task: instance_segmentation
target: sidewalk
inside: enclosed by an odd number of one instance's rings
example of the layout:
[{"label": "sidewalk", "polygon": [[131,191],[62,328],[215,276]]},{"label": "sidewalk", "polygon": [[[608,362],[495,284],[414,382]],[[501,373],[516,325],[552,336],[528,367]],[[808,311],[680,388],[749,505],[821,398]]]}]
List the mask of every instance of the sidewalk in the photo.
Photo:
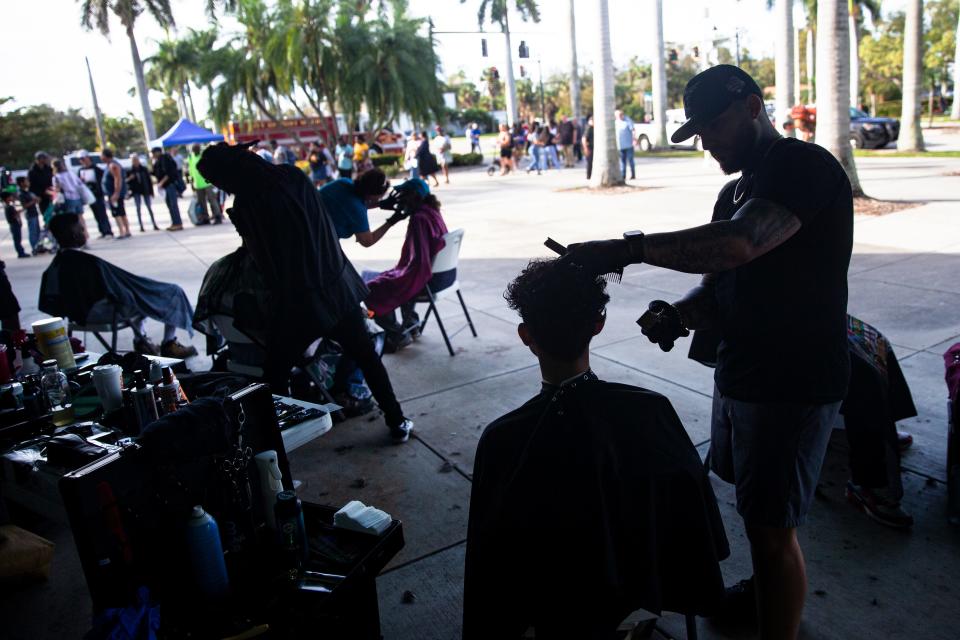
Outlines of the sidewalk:
[{"label": "sidewalk", "polygon": [[[294,475],[304,481],[303,498],[337,505],[355,497],[403,519],[407,545],[378,580],[385,639],[458,639],[462,601],[463,558],[473,456],[484,425],[536,394],[541,379],[534,359],[515,335],[517,319],[502,300],[502,290],[530,257],[550,255],[541,243],[548,235],[563,243],[618,236],[626,229],[659,231],[706,223],[724,176],[700,159],[638,159],[636,193],[604,195],[569,189],[583,185],[582,168],[531,176],[488,177],[479,170],[453,171],[450,184],[436,189],[449,229],[466,229],[459,273],[464,295],[480,337],[475,339],[466,330],[452,339],[457,356],[449,357],[434,324],[414,346],[384,359],[406,414],[416,422],[415,438],[402,447],[390,444],[382,420],[362,417],[343,424],[290,456]],[[803,638],[877,638],[950,639],[960,625],[956,577],[960,572],[957,533],[945,521],[946,394],[941,353],[960,338],[960,180],[944,175],[960,170],[960,159],[862,158],[857,163],[865,191],[876,198],[935,201],[880,218],[857,218],[855,253],[850,271],[850,312],[879,327],[894,344],[921,415],[901,424],[915,435],[915,446],[904,456],[905,507],[917,520],[912,532],[886,530],[857,512],[842,499],[847,470],[844,434],[836,431],[808,525],[801,531],[810,584],[803,626]],[[698,278],[643,266],[629,269],[621,286],[612,285],[607,327],[593,343],[593,365],[600,377],[654,389],[670,397],[698,450],[704,455],[708,446],[712,372],[686,359],[686,344],[665,355],[643,338],[634,322],[653,298],[676,299]],[[69,534],[46,523],[36,523],[37,531],[59,542],[50,584],[22,591],[0,605],[0,618],[13,637],[78,637],[86,627],[90,609]],[[194,301],[207,265],[240,243],[231,225],[143,235],[123,242],[91,242],[94,252],[132,271],[180,283]],[[730,486],[714,482],[733,553],[723,568],[729,582],[750,575],[748,548]],[[40,274],[50,258],[7,259],[7,268],[28,323],[34,318]],[[403,242],[399,228],[370,250],[348,241],[343,245],[358,269],[392,266]],[[465,322],[457,303],[442,302],[443,321],[453,331]],[[682,618],[668,615],[658,626],[672,637],[684,638]],[[700,620],[700,638],[750,637],[723,634]],[[412,604],[402,603],[406,590],[417,596]],[[372,225],[378,225],[385,212],[373,211]]]}]

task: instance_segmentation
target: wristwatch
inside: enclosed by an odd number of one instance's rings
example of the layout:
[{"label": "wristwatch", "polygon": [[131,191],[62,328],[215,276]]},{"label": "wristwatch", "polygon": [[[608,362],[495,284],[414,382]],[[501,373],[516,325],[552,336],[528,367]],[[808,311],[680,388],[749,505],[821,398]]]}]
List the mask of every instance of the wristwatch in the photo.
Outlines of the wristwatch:
[{"label": "wristwatch", "polygon": [[624,232],[623,237],[626,240],[630,257],[633,263],[642,263],[644,260],[644,232],[637,230]]}]

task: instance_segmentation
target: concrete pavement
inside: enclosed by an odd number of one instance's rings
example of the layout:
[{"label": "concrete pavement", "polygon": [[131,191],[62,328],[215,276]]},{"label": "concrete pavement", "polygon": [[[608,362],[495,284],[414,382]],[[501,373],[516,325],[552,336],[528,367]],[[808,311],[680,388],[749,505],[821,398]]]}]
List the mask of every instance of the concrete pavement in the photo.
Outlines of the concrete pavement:
[{"label": "concrete pavement", "polygon": [[[465,228],[459,275],[479,337],[462,332],[452,340],[458,355],[449,357],[434,324],[415,345],[384,360],[407,415],[416,421],[416,437],[405,446],[391,446],[381,421],[365,417],[346,422],[290,456],[294,474],[305,482],[304,499],[337,504],[356,497],[404,520],[407,545],[379,579],[384,638],[459,638],[463,552],[473,456],[483,426],[536,393],[540,379],[534,358],[515,337],[516,318],[502,300],[502,289],[530,257],[550,254],[541,244],[548,234],[562,243],[617,236],[634,227],[650,232],[686,227],[708,221],[716,193],[726,180],[714,166],[699,159],[638,158],[635,192],[609,195],[573,189],[584,184],[582,168],[531,176],[488,177],[480,170],[453,172],[450,185],[436,188],[449,229]],[[847,475],[844,435],[836,432],[809,523],[802,532],[811,586],[803,626],[804,638],[954,638],[959,622],[956,577],[960,572],[957,533],[944,520],[946,420],[942,352],[960,338],[960,224],[960,179],[946,175],[960,170],[960,159],[860,158],[857,164],[865,191],[875,197],[926,202],[922,206],[881,217],[856,219],[855,253],[850,272],[850,312],[879,327],[894,343],[921,415],[901,424],[915,435],[915,447],[904,456],[906,495],[904,505],[918,520],[912,532],[894,532],[873,523],[847,505],[841,492]],[[593,364],[600,377],[650,388],[668,395],[702,454],[708,446],[711,372],[685,358],[685,344],[665,355],[641,336],[634,322],[651,299],[679,297],[698,278],[644,266],[629,269],[621,286],[612,286],[607,327],[593,344]],[[92,251],[136,273],[181,284],[194,301],[207,265],[240,243],[230,224],[171,233],[136,234],[130,241],[91,241]],[[49,523],[37,522],[34,528],[59,542],[51,583],[16,594],[0,607],[0,618],[24,622],[22,637],[71,637],[86,626],[88,610],[75,604],[85,596],[69,534]],[[717,481],[715,485],[733,551],[723,570],[730,581],[749,576],[749,554],[731,488]],[[7,259],[7,269],[28,323],[35,318],[40,273],[50,258]],[[359,269],[392,266],[402,244],[402,227],[368,250],[345,242],[346,251]],[[72,623],[32,617],[72,593]],[[443,319],[452,330],[465,323],[458,304],[442,302]],[[668,636],[683,637],[682,620],[668,615],[658,625]],[[701,638],[751,637],[742,633],[724,633],[701,621]],[[418,596],[413,605],[401,602],[404,590]],[[9,239],[2,236],[0,250],[10,257]],[[190,364],[201,370],[203,357]],[[374,226],[384,217],[374,211]]]}]

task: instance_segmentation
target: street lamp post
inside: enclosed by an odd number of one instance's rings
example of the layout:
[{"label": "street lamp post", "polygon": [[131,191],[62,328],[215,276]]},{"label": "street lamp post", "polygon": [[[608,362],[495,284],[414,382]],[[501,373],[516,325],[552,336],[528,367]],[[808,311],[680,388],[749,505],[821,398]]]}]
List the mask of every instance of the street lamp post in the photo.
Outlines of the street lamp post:
[{"label": "street lamp post", "polygon": [[537,63],[538,61],[539,88],[540,102],[542,118],[545,124],[547,120],[545,109],[544,91],[542,70],[541,61],[538,55]]}]

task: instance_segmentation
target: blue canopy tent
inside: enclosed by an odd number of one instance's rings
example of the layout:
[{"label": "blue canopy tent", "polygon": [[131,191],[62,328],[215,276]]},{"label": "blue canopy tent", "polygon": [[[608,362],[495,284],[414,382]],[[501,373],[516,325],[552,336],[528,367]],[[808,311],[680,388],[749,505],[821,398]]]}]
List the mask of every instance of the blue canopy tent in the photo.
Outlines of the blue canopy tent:
[{"label": "blue canopy tent", "polygon": [[150,142],[150,147],[167,147],[197,143],[219,142],[224,140],[224,136],[208,130],[182,117],[165,133],[157,139]]}]

